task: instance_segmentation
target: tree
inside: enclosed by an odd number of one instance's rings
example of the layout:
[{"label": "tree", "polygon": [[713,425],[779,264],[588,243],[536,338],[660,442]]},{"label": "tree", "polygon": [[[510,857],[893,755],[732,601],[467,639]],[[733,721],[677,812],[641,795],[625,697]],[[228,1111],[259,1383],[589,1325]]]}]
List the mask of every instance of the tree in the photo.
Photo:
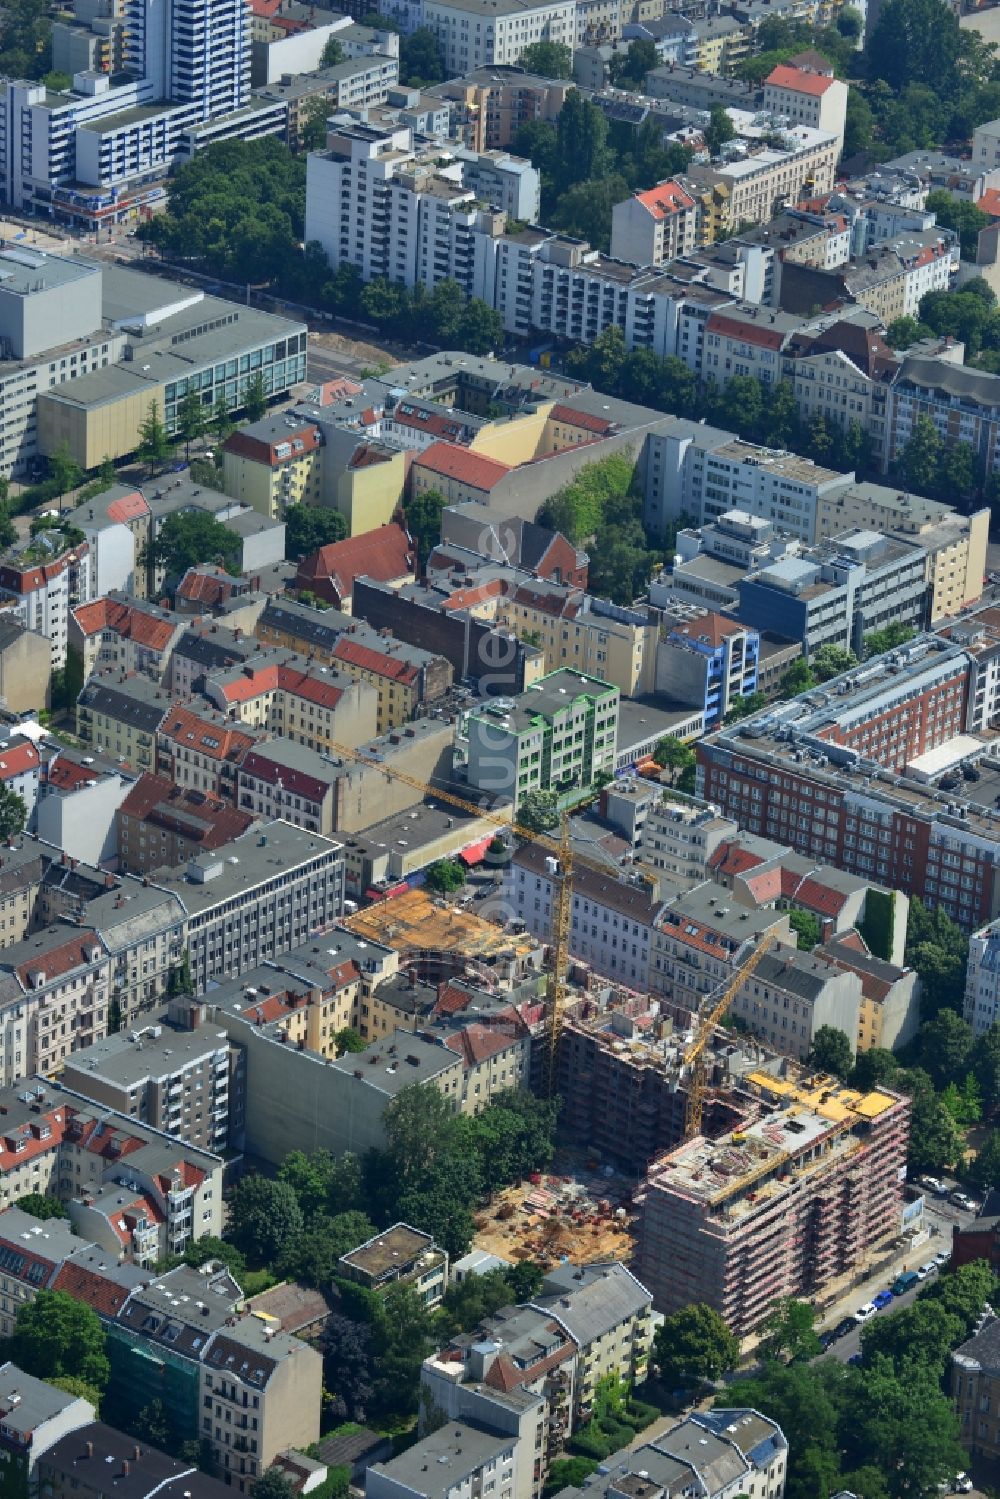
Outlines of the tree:
[{"label": "tree", "polygon": [[80,484],[84,476],[84,471],[72,456],[66,443],[62,442],[48,459],[49,472],[55,487],[55,495],[60,497]]},{"label": "tree", "polygon": [[445,502],[440,490],[432,488],[414,494],[404,503],[403,510],[407,529],[417,546],[419,565],[422,571],[431,552],[440,541],[441,531],[441,519]]},{"label": "tree", "polygon": [[137,455],[149,468],[150,477],[167,461],[172,451],[172,444],[155,402],[150,401],[145,418],[141,422],[138,431]]},{"label": "tree", "polygon": [[909,641],[915,633],[914,628],[896,621],[878,630],[868,632],[863,638],[863,654],[865,659],[896,649]]},{"label": "tree", "polygon": [[180,401],[177,408],[177,432],[185,444],[185,458],[189,460],[191,442],[196,441],[206,433],[208,422],[208,414],[197,391],[190,389]]},{"label": "tree", "polygon": [[761,691],[756,691],[746,696],[739,696],[731,700],[729,708],[725,719],[726,723],[736,722],[748,717],[764,709],[767,705],[768,700],[766,694]]},{"label": "tree", "polygon": [[519,66],[528,73],[547,79],[564,79],[572,77],[572,49],[565,44],[544,41],[530,44],[523,49],[519,61]]},{"label": "tree", "polygon": [[960,927],[939,907],[930,912],[918,898],[912,898],[909,907],[905,955],[906,963],[921,975],[921,1015],[928,1020],[944,1007],[960,1011],[963,1004],[968,953],[968,939]]},{"label": "tree", "polygon": [[18,532],[11,515],[8,502],[4,499],[0,504],[0,548],[6,549],[18,539]]},{"label": "tree", "polygon": [[365,1050],[368,1044],[354,1027],[347,1026],[342,1028],[335,1033],[333,1038],[335,1043],[338,1057],[346,1054],[359,1053]]},{"label": "tree", "polygon": [[897,1373],[888,1359],[876,1358],[864,1376],[865,1400],[857,1402],[849,1435],[849,1448],[861,1462],[870,1462],[883,1473],[893,1499],[935,1492],[939,1485],[953,1477],[966,1459],[958,1439],[958,1417],[940,1387],[940,1378],[932,1368],[918,1362],[909,1363],[903,1372]]},{"label": "tree", "polygon": [[134,1434],[150,1445],[161,1450],[168,1449],[175,1445],[178,1434],[174,1429],[167,1409],[162,1399],[154,1399],[141,1409],[136,1417]]},{"label": "tree", "polygon": [[779,686],[779,691],[783,697],[793,697],[801,694],[809,690],[816,685],[816,680],[808,664],[803,657],[793,662],[782,676]]},{"label": "tree", "polygon": [[218,562],[230,571],[238,574],[242,548],[240,538],[206,511],[179,511],[168,515],[156,535],[144,548],[141,558],[145,565],[163,569],[167,576],[179,578],[191,567],[201,562]]},{"label": "tree", "polygon": [[307,151],[321,150],[325,145],[327,134],[327,122],[333,110],[330,96],[324,93],[315,95],[309,99],[300,111],[299,137],[300,149]]},{"label": "tree", "polygon": [[576,238],[585,239],[595,248],[607,254],[610,249],[612,218],[615,205],[629,195],[629,186],[624,176],[614,173],[595,182],[587,181],[574,184],[565,191],[548,217],[553,226]]},{"label": "tree", "polygon": [[400,51],[400,82],[410,86],[434,84],[443,81],[446,75],[443,53],[435,33],[429,27],[419,27],[410,36],[401,38]]},{"label": "tree", "polygon": [[519,800],[516,817],[519,824],[532,832],[542,833],[551,831],[560,825],[557,798],[553,792],[541,791],[532,791]]},{"label": "tree", "polygon": [[626,51],[618,51],[612,55],[609,68],[611,82],[614,86],[625,89],[644,89],[646,73],[658,66],[659,60],[654,42],[650,40],[641,39],[630,42]]},{"label": "tree", "polygon": [[716,158],[719,154],[723,145],[735,136],[735,128],[727,111],[723,106],[716,104],[711,107],[709,123],[704,131],[705,144],[712,158]]},{"label": "tree", "polygon": [[331,35],[327,40],[322,51],[319,65],[320,69],[332,68],[342,63],[346,59],[342,43],[335,35]]},{"label": "tree", "polygon": [[24,1195],[16,1200],[15,1206],[38,1219],[45,1220],[56,1218],[69,1218],[68,1210],[58,1198],[35,1192]]},{"label": "tree", "polygon": [[275,1263],[301,1233],[304,1225],[303,1214],[293,1189],[287,1182],[270,1180],[258,1175],[247,1175],[238,1182],[233,1192],[230,1204],[229,1236],[252,1265],[263,1265]]},{"label": "tree", "polygon": [[256,1480],[253,1491],[255,1496],[259,1499],[294,1499],[296,1489],[290,1478],[279,1467],[273,1466],[264,1471]]},{"label": "tree", "polygon": [[95,1417],[99,1417],[103,1393],[99,1388],[76,1376],[57,1376],[46,1382],[72,1396],[88,1401],[94,1407]]},{"label": "tree", "polygon": [[832,1025],[823,1025],[817,1029],[813,1036],[809,1057],[810,1064],[823,1071],[845,1079],[853,1069],[854,1059],[850,1039],[845,1032]]},{"label": "tree", "polygon": [[879,10],[878,20],[868,39],[866,51],[871,76],[885,81],[894,91],[901,92],[909,83],[916,82],[938,89],[945,96],[954,85],[960,48],[960,33],[957,19],[944,0],[888,0]]},{"label": "tree", "polygon": [[851,1077],[852,1085],[862,1091],[869,1091],[883,1084],[892,1084],[899,1070],[899,1063],[892,1051],[885,1048],[874,1047],[863,1053],[859,1053]]},{"label": "tree", "polygon": [[658,766],[671,771],[671,785],[676,784],[679,774],[695,765],[695,753],[691,746],[673,735],[666,735],[658,741],[653,752],[653,760]]},{"label": "tree", "polygon": [[811,952],[821,940],[821,930],[819,920],[814,913],[804,910],[792,910],[789,915],[789,920],[792,930],[796,933],[798,950]]},{"label": "tree", "polygon": [[226,1266],[236,1281],[241,1284],[246,1274],[246,1262],[243,1255],[233,1243],[210,1235],[189,1242],[184,1252],[183,1258],[185,1263],[197,1269],[210,1261],[218,1261]]},{"label": "tree", "polygon": [[322,547],[346,538],[348,531],[347,521],[339,511],[326,507],[318,507],[295,503],[287,507],[284,518],[286,528],[285,539],[286,556],[294,560],[310,555]]},{"label": "tree", "polygon": [[828,643],[819,647],[812,655],[809,665],[818,682],[825,682],[848,671],[857,664],[857,658],[851,650],[833,643]]},{"label": "tree", "polygon": [[962,1146],[961,1138],[955,1121],[935,1092],[927,1074],[918,1068],[898,1074],[898,1085],[911,1096],[910,1131],[908,1153],[908,1165],[912,1172],[943,1170],[954,1164],[960,1154]]},{"label": "tree", "polygon": [[974,1039],[972,1030],[966,1021],[953,1010],[945,1008],[921,1026],[916,1040],[920,1064],[928,1073],[937,1089],[960,1077],[964,1077],[969,1065]]},{"label": "tree", "polygon": [[906,349],[923,337],[928,335],[933,331],[920,323],[916,318],[907,315],[898,318],[889,324],[885,337],[886,342],[895,350]]},{"label": "tree", "polygon": [[995,1024],[975,1039],[970,1058],[972,1069],[979,1086],[984,1106],[988,1114],[993,1115],[1000,1106],[1000,1026]]},{"label": "tree", "polygon": [[903,448],[900,461],[900,469],[908,489],[929,496],[934,489],[940,457],[940,441],[935,426],[928,416],[920,416],[914,424],[912,434]]},{"label": "tree", "polygon": [[975,262],[977,253],[979,232],[990,224],[990,217],[970,202],[954,198],[946,190],[937,189],[927,195],[926,210],[934,213],[938,224],[959,234],[962,259]]},{"label": "tree", "polygon": [[546,1495],[555,1494],[566,1488],[580,1488],[587,1477],[597,1470],[599,1463],[598,1459],[582,1456],[556,1459],[549,1465],[544,1492]]},{"label": "tree", "polygon": [[337,1265],[340,1257],[375,1237],[377,1229],[364,1213],[354,1210],[335,1216],[319,1214],[310,1219],[301,1233],[287,1245],[280,1258],[279,1267],[281,1275],[319,1289],[329,1286],[337,1272]]},{"label": "tree", "polygon": [[425,1177],[442,1151],[446,1149],[451,1125],[455,1122],[451,1104],[436,1090],[425,1089],[418,1084],[410,1084],[399,1091],[384,1112],[384,1124],[388,1152],[403,1184]]},{"label": "tree", "polygon": [[777,1359],[784,1355],[789,1362],[803,1362],[816,1357],[821,1351],[821,1345],[814,1328],[816,1311],[810,1303],[790,1297],[778,1301],[764,1324],[761,1351],[765,1358]]},{"label": "tree", "polygon": [[252,422],[258,421],[266,414],[268,402],[268,393],[263,374],[259,369],[249,377],[242,387],[241,396],[241,401],[247,417]]},{"label": "tree", "polygon": [[969,1181],[978,1189],[985,1192],[1000,1184],[1000,1131],[993,1129],[986,1136],[968,1170]]},{"label": "tree", "polygon": [[440,859],[429,867],[426,877],[426,885],[431,889],[441,894],[451,894],[465,885],[465,871],[460,862],[452,859]]},{"label": "tree", "polygon": [[459,347],[479,356],[484,356],[501,348],[504,341],[503,323],[500,313],[480,298],[472,297],[463,301],[456,328],[455,339]]},{"label": "tree", "polygon": [[42,1379],[67,1376],[81,1379],[103,1393],[107,1386],[110,1370],[105,1347],[104,1333],[96,1313],[86,1304],[61,1291],[40,1290],[34,1300],[23,1306],[19,1312],[14,1331],[9,1341],[10,1357],[26,1372]]},{"label": "tree", "polygon": [[[292,1151],[284,1158],[277,1177],[292,1186],[304,1215],[308,1219],[320,1213],[338,1214],[357,1207],[363,1199],[361,1170],[358,1158],[349,1152],[335,1159],[329,1151],[321,1149],[308,1155],[300,1151]],[[345,1033],[338,1032],[335,1040]]]},{"label": "tree", "polygon": [[210,425],[218,444],[223,444],[235,428],[224,392],[220,391],[216,397],[213,405]]},{"label": "tree", "polygon": [[717,1379],[737,1366],[740,1354],[739,1341],[714,1309],[703,1303],[693,1303],[666,1317],[655,1334],[654,1356],[664,1382],[669,1389],[683,1388]]},{"label": "tree", "polygon": [[326,1321],[321,1340],[324,1363],[324,1385],[331,1397],[334,1410],[339,1417],[363,1423],[368,1417],[374,1392],[372,1328],[335,1311]]},{"label": "tree", "polygon": [[27,813],[26,805],[22,797],[10,787],[0,785],[0,841],[9,840],[19,835],[24,829]]},{"label": "tree", "polygon": [[577,182],[599,180],[607,175],[611,162],[611,155],[608,145],[608,121],[605,113],[576,89],[570,89],[556,122],[556,144],[554,168],[557,189],[560,194]]}]

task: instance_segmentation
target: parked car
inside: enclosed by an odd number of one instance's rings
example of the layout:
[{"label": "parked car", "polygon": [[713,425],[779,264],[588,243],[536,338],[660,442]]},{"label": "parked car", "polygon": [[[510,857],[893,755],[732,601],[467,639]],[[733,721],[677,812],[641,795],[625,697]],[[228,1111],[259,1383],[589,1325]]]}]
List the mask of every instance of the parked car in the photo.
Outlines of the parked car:
[{"label": "parked car", "polygon": [[973,1479],[964,1471],[957,1474],[954,1481],[953,1488],[954,1492],[959,1493],[968,1493],[974,1488]]},{"label": "parked car", "polygon": [[818,1337],[821,1348],[825,1351],[829,1349],[836,1340],[836,1333],[834,1329],[830,1329],[819,1334]]},{"label": "parked car", "polygon": [[855,1329],[857,1325],[856,1321],[854,1317],[848,1317],[841,1320],[834,1329],[834,1336],[839,1339]]},{"label": "parked car", "polygon": [[895,1296],[901,1296],[918,1284],[920,1278],[916,1272],[910,1271],[904,1271],[897,1277],[892,1286],[892,1294]]},{"label": "parked car", "polygon": [[936,1253],[934,1257],[935,1263],[940,1267],[947,1265],[950,1261],[952,1253],[948,1250],[941,1250]]},{"label": "parked car", "polygon": [[893,1291],[886,1289],[875,1294],[872,1300],[872,1304],[877,1310],[881,1310],[890,1305],[893,1299]]},{"label": "parked car", "polygon": [[961,1209],[968,1211],[974,1210],[975,1204],[973,1200],[965,1193],[959,1190],[951,1192],[950,1199],[951,1203]]},{"label": "parked car", "polygon": [[922,1280],[931,1274],[937,1272],[938,1266],[933,1260],[918,1267],[917,1272],[918,1278]]},{"label": "parked car", "polygon": [[857,1367],[861,1365],[862,1361],[862,1354],[859,1352],[852,1355],[848,1360],[849,1365]]},{"label": "parked car", "polygon": [[877,1308],[872,1301],[863,1305],[856,1310],[854,1317],[856,1323],[862,1323],[866,1321],[877,1312]]},{"label": "parked car", "polygon": [[936,1195],[946,1195],[948,1190],[945,1184],[939,1179],[931,1175],[924,1175],[919,1178],[919,1185]]}]

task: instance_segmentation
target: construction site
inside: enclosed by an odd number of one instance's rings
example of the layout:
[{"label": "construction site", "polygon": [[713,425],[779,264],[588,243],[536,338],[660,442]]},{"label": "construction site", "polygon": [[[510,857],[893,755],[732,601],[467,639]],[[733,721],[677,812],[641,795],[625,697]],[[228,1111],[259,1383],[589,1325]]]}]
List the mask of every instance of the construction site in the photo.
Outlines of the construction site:
[{"label": "construction site", "polygon": [[546,1174],[500,1192],[475,1218],[474,1246],[509,1261],[530,1259],[548,1268],[566,1260],[575,1264],[632,1259],[634,1213],[631,1184],[621,1177],[603,1175],[568,1160],[566,1175]]},{"label": "construction site", "polygon": [[359,937],[379,943],[400,953],[401,967],[423,983],[435,983],[447,978],[467,977],[488,988],[506,987],[529,971],[541,971],[543,954],[541,946],[531,934],[513,935],[492,922],[458,908],[424,888],[410,889],[373,905],[346,919],[344,924]]}]

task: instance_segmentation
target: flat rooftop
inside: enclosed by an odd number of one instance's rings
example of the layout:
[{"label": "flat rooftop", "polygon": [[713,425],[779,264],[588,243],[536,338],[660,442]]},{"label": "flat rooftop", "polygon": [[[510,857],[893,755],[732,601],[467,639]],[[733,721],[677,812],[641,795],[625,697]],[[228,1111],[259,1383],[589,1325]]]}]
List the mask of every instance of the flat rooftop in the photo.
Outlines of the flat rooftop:
[{"label": "flat rooftop", "polygon": [[538,949],[537,941],[528,934],[510,935],[494,924],[465,911],[438,901],[425,889],[412,889],[372,906],[344,921],[344,926],[355,935],[372,940],[401,953],[430,949],[442,952],[460,951],[467,957],[487,962],[500,959],[523,958]]},{"label": "flat rooftop", "polygon": [[433,1248],[433,1239],[431,1235],[415,1230],[402,1223],[398,1223],[364,1244],[342,1256],[341,1262],[364,1273],[374,1280],[378,1280],[391,1270],[405,1267],[419,1256]]},{"label": "flat rooftop", "polygon": [[0,294],[30,295],[35,292],[75,283],[98,274],[100,268],[93,263],[22,246],[7,246],[0,251]]},{"label": "flat rooftop", "polygon": [[70,1057],[69,1062],[73,1076],[69,1086],[85,1088],[88,1076],[126,1086],[148,1079],[180,1072],[185,1068],[229,1047],[226,1033],[209,1027],[200,1027],[193,1032],[176,1031],[161,1025],[153,1025],[136,1032],[119,1032]]}]

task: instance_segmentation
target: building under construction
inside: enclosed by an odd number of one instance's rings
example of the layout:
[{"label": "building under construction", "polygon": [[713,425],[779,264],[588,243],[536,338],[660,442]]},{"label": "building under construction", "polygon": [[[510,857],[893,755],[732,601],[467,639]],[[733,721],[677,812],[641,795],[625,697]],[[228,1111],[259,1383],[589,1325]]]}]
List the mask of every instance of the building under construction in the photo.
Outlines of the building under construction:
[{"label": "building under construction", "polygon": [[747,1076],[746,1085],[758,1095],[760,1112],[754,1122],[714,1142],[698,1135],[656,1161],[642,1190],[636,1273],[651,1290],[656,1308],[667,1314],[696,1301],[712,1305],[741,1338],[759,1327],[777,1300],[788,1296],[812,1299],[837,1277],[860,1269],[873,1245],[900,1231],[903,1183],[909,1126],[909,1099],[883,1088],[863,1094],[827,1077],[792,1080],[760,1072]]},{"label": "building under construction", "polygon": [[[620,1008],[595,1012],[590,1002],[576,1007],[576,1015],[562,1026],[559,1044],[556,1086],[562,1102],[560,1129],[564,1139],[593,1151],[596,1159],[640,1179],[656,1156],[682,1142],[685,1132],[688,1070],[682,1062],[684,1036],[637,1000]],[[703,1130],[709,1138],[731,1133],[759,1112],[759,1099],[743,1084],[743,1077],[774,1056],[754,1040],[720,1030],[706,1051],[706,1084]]]}]

